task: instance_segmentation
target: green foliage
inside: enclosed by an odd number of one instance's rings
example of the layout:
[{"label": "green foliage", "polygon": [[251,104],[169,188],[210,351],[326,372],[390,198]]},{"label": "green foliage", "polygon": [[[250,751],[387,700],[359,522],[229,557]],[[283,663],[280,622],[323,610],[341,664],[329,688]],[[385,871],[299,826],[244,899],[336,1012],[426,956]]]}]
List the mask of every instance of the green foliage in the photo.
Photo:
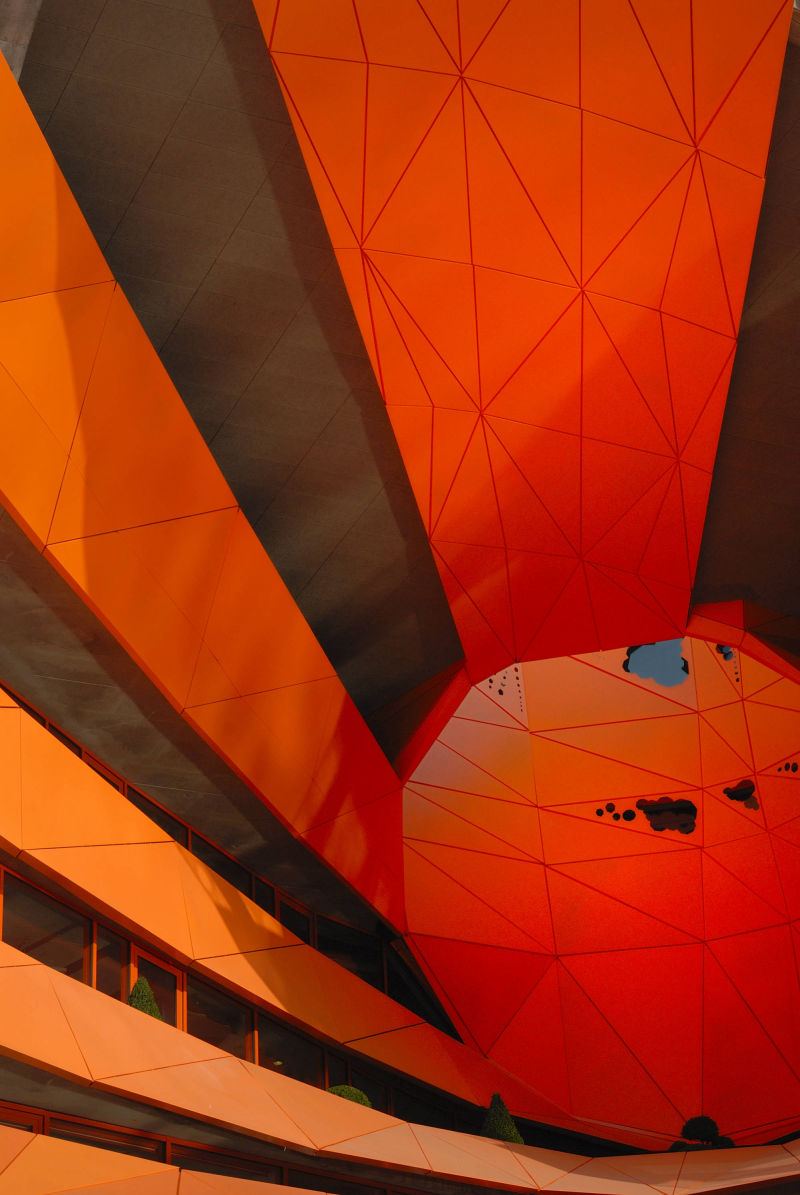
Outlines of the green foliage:
[{"label": "green foliage", "polygon": [[499,1093],[494,1093],[481,1128],[481,1135],[498,1140],[524,1145],[524,1141],[516,1125]]},{"label": "green foliage", "polygon": [[136,981],[129,995],[128,1004],[152,1017],[159,1020],[164,1020],[149,982],[145,977],[140,976]]},{"label": "green foliage", "polygon": [[690,1141],[699,1141],[710,1146],[716,1146],[719,1136],[719,1129],[715,1121],[707,1116],[701,1115],[690,1118],[684,1125],[681,1131],[684,1138]]},{"label": "green foliage", "polygon": [[329,1092],[339,1096],[370,1108],[372,1107],[371,1101],[365,1093],[359,1089],[349,1085],[342,1084],[332,1086],[328,1088]]}]

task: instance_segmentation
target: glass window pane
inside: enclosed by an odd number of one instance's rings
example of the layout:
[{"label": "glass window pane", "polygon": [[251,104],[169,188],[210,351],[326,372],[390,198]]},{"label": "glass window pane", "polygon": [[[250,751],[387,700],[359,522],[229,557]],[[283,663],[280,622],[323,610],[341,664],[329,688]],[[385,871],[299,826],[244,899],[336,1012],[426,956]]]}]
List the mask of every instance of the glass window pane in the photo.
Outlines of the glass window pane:
[{"label": "glass window pane", "polygon": [[198,858],[219,875],[245,894],[249,896],[251,888],[251,877],[250,872],[195,832],[192,832],[191,851]]},{"label": "glass window pane", "polygon": [[138,956],[138,975],[147,979],[152,989],[156,1002],[165,1022],[173,1025],[177,1025],[177,976],[144,956]]},{"label": "glass window pane", "polygon": [[387,1111],[388,1105],[386,1087],[367,1073],[351,1068],[351,1085],[360,1090],[369,1098],[373,1108],[382,1111]]},{"label": "glass window pane", "polygon": [[229,997],[188,976],[187,981],[187,1031],[194,1036],[241,1058],[247,1058],[247,1036],[251,1026],[252,1016],[250,1010]]},{"label": "glass window pane", "polygon": [[343,1085],[349,1084],[349,1068],[347,1060],[329,1052],[327,1058],[327,1087]]},{"label": "glass window pane", "polygon": [[90,921],[13,877],[7,874],[4,878],[3,921],[3,940],[56,970],[85,982],[89,979],[85,963],[88,953]]},{"label": "glass window pane", "polygon": [[254,883],[253,898],[256,904],[273,916],[275,915],[275,891],[273,887],[255,876]]},{"label": "glass window pane", "polygon": [[290,904],[281,901],[279,907],[279,919],[281,923],[305,943],[311,943],[311,922],[310,917]]},{"label": "glass window pane", "polygon": [[387,994],[393,999],[428,1022],[436,1028],[460,1041],[460,1037],[445,1014],[432,995],[428,993],[413,973],[407,962],[396,953],[398,943],[392,943],[386,953],[387,971]]},{"label": "glass window pane", "polygon": [[51,734],[76,755],[81,756],[82,752],[81,748],[78,744],[62,731],[51,723],[48,727]]},{"label": "glass window pane", "polygon": [[170,1147],[170,1164],[193,1171],[254,1179],[263,1182],[282,1183],[282,1173],[281,1168],[259,1158],[247,1159],[193,1146],[172,1143]]},{"label": "glass window pane", "polygon": [[453,1127],[453,1115],[450,1109],[441,1107],[435,1102],[427,1098],[423,1093],[411,1088],[402,1089],[395,1087],[393,1091],[393,1114],[400,1119],[420,1124],[449,1129]]},{"label": "glass window pane", "polygon": [[50,1117],[49,1135],[58,1138],[86,1144],[116,1152],[120,1152],[157,1161],[164,1161],[164,1141],[147,1137],[144,1134],[95,1125],[86,1125],[79,1122]]},{"label": "glass window pane", "polygon": [[386,1195],[385,1188],[368,1186],[332,1176],[312,1173],[290,1169],[288,1173],[288,1182],[290,1186],[331,1193],[335,1195]]},{"label": "glass window pane", "polygon": [[318,1086],[322,1086],[323,1076],[323,1051],[321,1047],[283,1026],[260,1015],[258,1021],[259,1065],[279,1071],[301,1081]]},{"label": "glass window pane", "polygon": [[373,935],[352,928],[318,915],[317,920],[317,949],[376,988],[383,990],[384,984],[382,949],[380,939]]},{"label": "glass window pane", "polygon": [[98,924],[97,931],[96,954],[96,989],[118,999],[126,999],[124,970],[127,962],[127,943],[120,937]]},{"label": "glass window pane", "polygon": [[188,841],[188,830],[186,826],[137,790],[128,786],[126,794],[128,800],[141,810],[145,815],[174,839],[186,848]]}]

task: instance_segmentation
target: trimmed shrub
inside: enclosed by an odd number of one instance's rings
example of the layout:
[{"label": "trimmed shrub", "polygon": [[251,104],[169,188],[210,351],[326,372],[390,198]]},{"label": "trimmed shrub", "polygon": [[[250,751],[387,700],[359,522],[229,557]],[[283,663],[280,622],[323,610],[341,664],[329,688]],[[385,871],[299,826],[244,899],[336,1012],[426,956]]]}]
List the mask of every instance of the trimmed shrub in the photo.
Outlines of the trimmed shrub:
[{"label": "trimmed shrub", "polygon": [[698,1141],[710,1146],[715,1146],[719,1138],[719,1129],[715,1121],[710,1117],[702,1115],[690,1118],[684,1125],[681,1131],[684,1138],[690,1141]]},{"label": "trimmed shrub", "polygon": [[504,1102],[498,1093],[494,1092],[480,1131],[483,1136],[502,1141],[518,1144],[525,1144],[513,1118],[510,1114]]},{"label": "trimmed shrub", "polygon": [[145,977],[140,976],[133,986],[128,999],[128,1004],[152,1017],[159,1020],[164,1020],[149,982]]},{"label": "trimmed shrub", "polygon": [[370,1108],[372,1107],[371,1101],[365,1093],[358,1088],[344,1084],[332,1086],[328,1088],[329,1092],[343,1098]]}]

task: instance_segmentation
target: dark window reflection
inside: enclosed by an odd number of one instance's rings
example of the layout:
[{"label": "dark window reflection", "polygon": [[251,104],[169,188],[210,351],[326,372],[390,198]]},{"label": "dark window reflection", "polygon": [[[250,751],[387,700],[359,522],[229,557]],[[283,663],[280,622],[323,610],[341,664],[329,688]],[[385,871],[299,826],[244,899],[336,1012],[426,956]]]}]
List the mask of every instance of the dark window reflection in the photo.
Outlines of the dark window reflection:
[{"label": "dark window reflection", "polygon": [[206,865],[231,884],[249,897],[251,889],[251,877],[249,871],[193,831],[191,841],[191,852]]},{"label": "dark window reflection", "polygon": [[368,1186],[327,1175],[323,1175],[288,1169],[288,1182],[290,1186],[332,1193],[332,1195],[386,1195],[385,1188]]},{"label": "dark window reflection", "polygon": [[273,887],[256,876],[254,880],[253,898],[256,904],[273,916],[275,915],[275,891]]},{"label": "dark window reflection", "polygon": [[251,1013],[248,1009],[229,997],[189,976],[187,980],[187,1032],[227,1052],[242,1058],[247,1058],[247,1037],[251,1022]]},{"label": "dark window reflection", "polygon": [[177,976],[144,956],[138,956],[138,975],[148,980],[164,1022],[173,1025],[177,1025]]},{"label": "dark window reflection", "polygon": [[119,999],[126,999],[128,994],[125,990],[126,977],[124,973],[127,961],[127,944],[121,937],[98,925],[97,930],[96,957],[96,986],[98,990]]},{"label": "dark window reflection", "polygon": [[376,988],[383,990],[384,986],[383,961],[381,943],[377,937],[357,930],[324,917],[317,916],[317,949]]},{"label": "dark window reflection", "polygon": [[282,924],[304,942],[311,944],[311,919],[300,910],[289,904],[281,901],[279,907],[279,919]]},{"label": "dark window reflection", "polygon": [[127,791],[127,799],[144,813],[151,820],[185,848],[188,843],[188,831],[186,826],[132,787],[128,786]]},{"label": "dark window reflection", "polygon": [[88,947],[90,939],[90,921],[25,884],[6,874],[4,880],[3,919],[3,940],[52,968],[77,979],[88,982]]},{"label": "dark window reflection", "polygon": [[327,1062],[327,1087],[346,1085],[349,1083],[349,1068],[347,1060],[336,1055],[328,1053]]},{"label": "dark window reflection", "polygon": [[387,1088],[371,1075],[362,1071],[352,1068],[351,1073],[351,1085],[362,1091],[369,1099],[373,1108],[382,1111],[388,1111]]},{"label": "dark window reflection", "polygon": [[427,1098],[425,1094],[412,1088],[401,1089],[396,1087],[393,1090],[393,1114],[400,1119],[441,1128],[452,1128],[454,1119],[451,1109],[440,1105],[435,1101]]},{"label": "dark window reflection", "polygon": [[258,1026],[259,1065],[272,1069],[304,1082],[318,1086],[322,1086],[323,1076],[323,1052],[321,1048],[307,1039],[259,1015]]}]

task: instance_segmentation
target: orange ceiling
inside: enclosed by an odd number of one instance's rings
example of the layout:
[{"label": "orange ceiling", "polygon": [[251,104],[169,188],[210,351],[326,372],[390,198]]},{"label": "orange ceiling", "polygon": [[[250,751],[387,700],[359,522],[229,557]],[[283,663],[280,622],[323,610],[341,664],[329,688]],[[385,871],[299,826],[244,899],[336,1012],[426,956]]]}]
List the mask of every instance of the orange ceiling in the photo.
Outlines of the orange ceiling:
[{"label": "orange ceiling", "polygon": [[563,0],[394,0],[390,6],[369,0],[255,0],[268,44],[414,489],[475,682],[506,663],[666,638],[683,633],[761,196],[765,162],[791,8],[789,0],[674,0]]}]

